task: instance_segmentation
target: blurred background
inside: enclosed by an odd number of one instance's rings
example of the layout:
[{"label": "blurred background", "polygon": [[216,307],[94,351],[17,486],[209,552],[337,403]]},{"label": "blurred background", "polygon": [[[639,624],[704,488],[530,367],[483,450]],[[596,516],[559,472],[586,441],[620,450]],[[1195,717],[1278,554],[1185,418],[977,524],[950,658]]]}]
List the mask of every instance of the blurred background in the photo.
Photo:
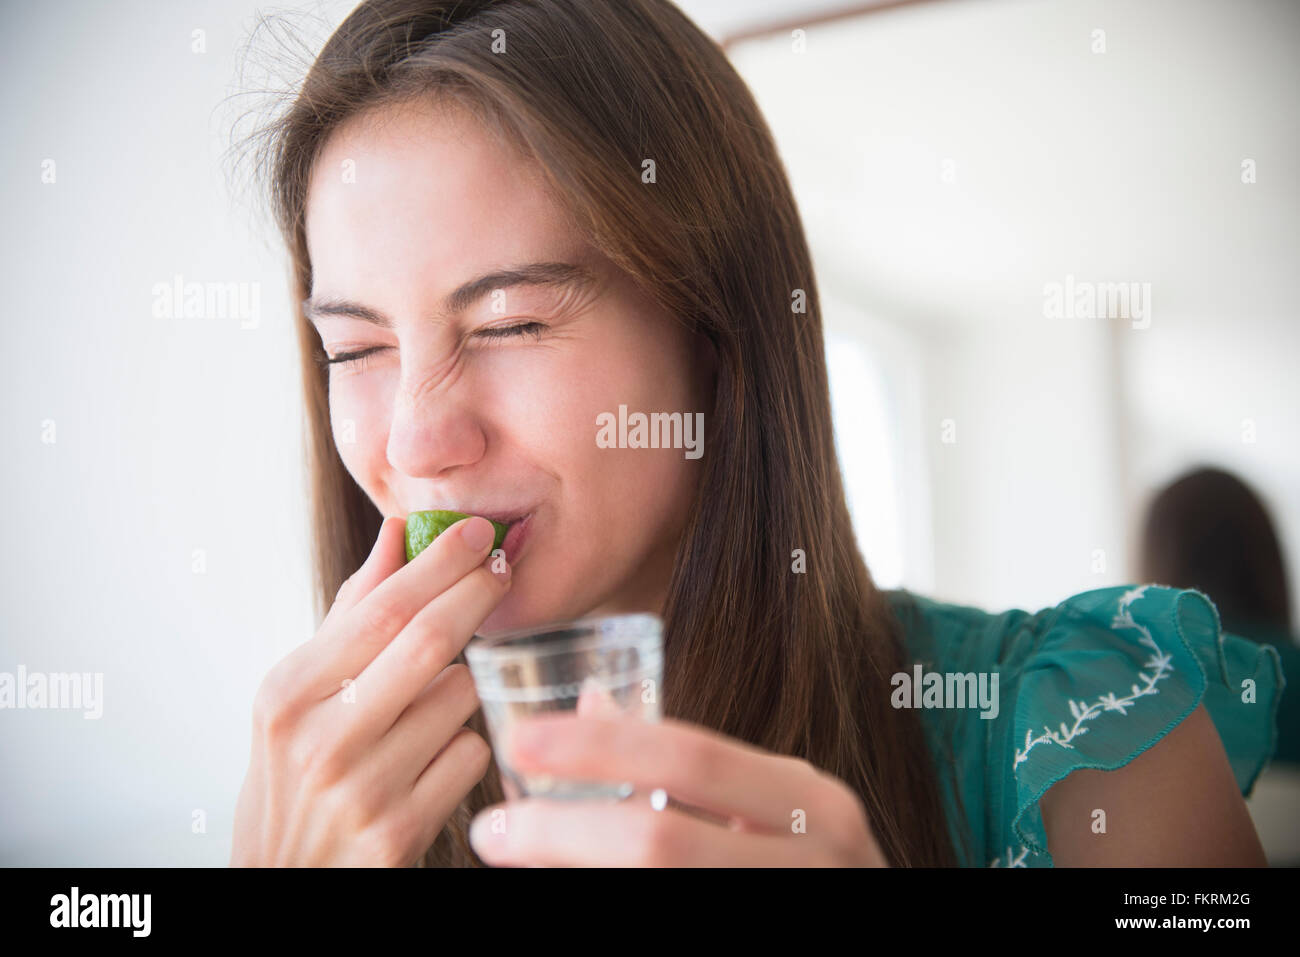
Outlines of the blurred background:
[{"label": "blurred background", "polygon": [[[796,0],[682,0],[679,5],[725,47],[771,124],[804,217],[822,294],[839,446],[860,543],[878,583],[991,609],[1050,607],[1076,591],[1139,580],[1142,519],[1157,490],[1196,465],[1226,468],[1254,488],[1274,521],[1292,597],[1300,584],[1300,377],[1300,228],[1300,4],[1283,0],[947,0],[853,5]],[[6,325],[10,371],[4,378],[0,669],[104,673],[103,717],[50,709],[0,712],[0,865],[226,864],[235,798],[247,764],[251,697],[268,668],[313,633],[297,367],[283,251],[225,156],[240,117],[267,104],[248,90],[290,87],[298,77],[265,75],[247,48],[264,5],[254,1],[59,3],[0,8],[0,103],[8,130],[0,171],[5,216],[0,267],[16,316]],[[1300,771],[1275,762],[1249,802],[1273,863],[1300,862]],[[188,319],[158,311],[158,286],[194,281],[237,284],[245,309],[231,318]],[[294,4],[304,66],[353,3]]]}]

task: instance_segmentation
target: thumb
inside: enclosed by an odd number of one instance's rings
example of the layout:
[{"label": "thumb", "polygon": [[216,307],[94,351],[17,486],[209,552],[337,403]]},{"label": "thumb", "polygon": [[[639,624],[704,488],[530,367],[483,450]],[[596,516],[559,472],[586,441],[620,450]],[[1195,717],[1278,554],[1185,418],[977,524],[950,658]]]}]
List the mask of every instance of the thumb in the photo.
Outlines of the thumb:
[{"label": "thumb", "polygon": [[618,717],[623,715],[623,711],[612,696],[594,676],[588,676],[585,680],[578,699],[576,710],[578,717]]}]

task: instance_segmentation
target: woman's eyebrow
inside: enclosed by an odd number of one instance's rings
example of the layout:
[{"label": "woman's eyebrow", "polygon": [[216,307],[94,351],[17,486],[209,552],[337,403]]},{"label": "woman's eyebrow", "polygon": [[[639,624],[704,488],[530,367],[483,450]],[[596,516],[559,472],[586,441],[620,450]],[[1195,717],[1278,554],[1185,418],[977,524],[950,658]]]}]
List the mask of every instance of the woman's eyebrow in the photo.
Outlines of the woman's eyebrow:
[{"label": "woman's eyebrow", "polygon": [[[494,271],[469,280],[451,292],[444,300],[440,315],[449,316],[463,312],[484,296],[493,291],[523,285],[585,288],[595,282],[596,276],[585,266],[561,262],[536,262]],[[346,299],[310,297],[302,302],[303,314],[310,320],[326,316],[343,316],[358,319],[386,328],[391,328],[392,320],[380,311]]]}]

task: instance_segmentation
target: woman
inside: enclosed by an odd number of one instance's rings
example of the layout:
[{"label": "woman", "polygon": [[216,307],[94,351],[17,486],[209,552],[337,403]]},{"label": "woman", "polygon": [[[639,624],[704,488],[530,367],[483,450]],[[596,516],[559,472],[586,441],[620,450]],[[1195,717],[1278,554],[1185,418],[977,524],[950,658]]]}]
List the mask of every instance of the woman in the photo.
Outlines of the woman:
[{"label": "woman", "polygon": [[[1300,649],[1294,640],[1287,572],[1277,534],[1267,508],[1255,492],[1238,477],[1221,469],[1204,467],[1191,470],[1170,483],[1151,500],[1142,530],[1140,567],[1144,578],[1202,591],[1213,598],[1226,631],[1272,647],[1277,652],[1284,673],[1293,681],[1300,672]],[[1300,765],[1300,696],[1285,695],[1277,716],[1278,732],[1274,761],[1280,764]]]},{"label": "woman", "polygon": [[[274,668],[256,697],[252,762],[238,803],[233,864],[928,865],[1004,863],[1263,863],[1241,796],[1254,775],[1229,762],[1265,760],[1268,715],[1247,711],[1226,754],[1215,729],[1233,689],[1179,670],[1141,723],[1115,731],[1124,754],[1046,739],[1015,774],[1010,743],[1025,721],[1056,712],[1060,662],[1108,681],[1133,664],[1134,642],[1110,628],[1110,602],[1164,642],[1185,622],[1196,654],[1213,648],[1219,633],[1191,593],[1093,593],[1038,615],[985,616],[875,589],[853,541],[833,443],[817,292],[802,229],[773,141],[749,93],[716,46],[665,0],[524,2],[389,0],[362,4],[336,31],[267,142],[275,207],[294,262],[313,452],[318,570],[324,619],[317,636]],[[634,781],[639,794],[618,804],[505,801],[461,650],[475,631],[643,609],[665,618],[664,723],[547,718],[538,749],[515,753],[517,765],[571,777]],[[1002,676],[999,716],[895,707],[896,678],[919,664]],[[702,457],[671,448],[606,448],[596,441],[598,416],[629,411],[704,414]],[[404,567],[402,515],[436,506],[514,522],[502,567],[488,559],[490,525],[467,519]],[[1113,840],[1090,841],[1088,813],[1110,808]],[[1276,692],[1271,671],[1250,659],[1266,709]],[[656,788],[674,800],[659,810],[643,797]],[[1182,647],[1175,666],[1194,671],[1193,651]]]}]

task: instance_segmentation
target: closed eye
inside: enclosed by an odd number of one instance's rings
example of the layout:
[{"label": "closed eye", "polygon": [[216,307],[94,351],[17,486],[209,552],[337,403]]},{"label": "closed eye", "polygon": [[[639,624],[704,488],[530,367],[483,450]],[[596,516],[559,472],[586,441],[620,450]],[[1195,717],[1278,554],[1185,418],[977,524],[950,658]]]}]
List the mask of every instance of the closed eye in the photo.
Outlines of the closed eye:
[{"label": "closed eye", "polygon": [[[506,326],[485,327],[474,331],[474,337],[489,340],[501,340],[526,336],[532,336],[539,339],[548,326],[535,320]],[[388,347],[382,346],[373,346],[365,349],[340,353],[324,358],[324,365],[329,366],[357,362]]]},{"label": "closed eye", "polygon": [[353,362],[364,358],[385,348],[384,346],[377,346],[350,352],[339,353],[333,356],[327,356],[325,360],[325,364],[329,365]]},{"label": "closed eye", "polygon": [[476,338],[491,340],[497,340],[527,336],[539,338],[547,328],[545,324],[537,321],[529,321],[506,326],[484,327],[473,332]]}]

